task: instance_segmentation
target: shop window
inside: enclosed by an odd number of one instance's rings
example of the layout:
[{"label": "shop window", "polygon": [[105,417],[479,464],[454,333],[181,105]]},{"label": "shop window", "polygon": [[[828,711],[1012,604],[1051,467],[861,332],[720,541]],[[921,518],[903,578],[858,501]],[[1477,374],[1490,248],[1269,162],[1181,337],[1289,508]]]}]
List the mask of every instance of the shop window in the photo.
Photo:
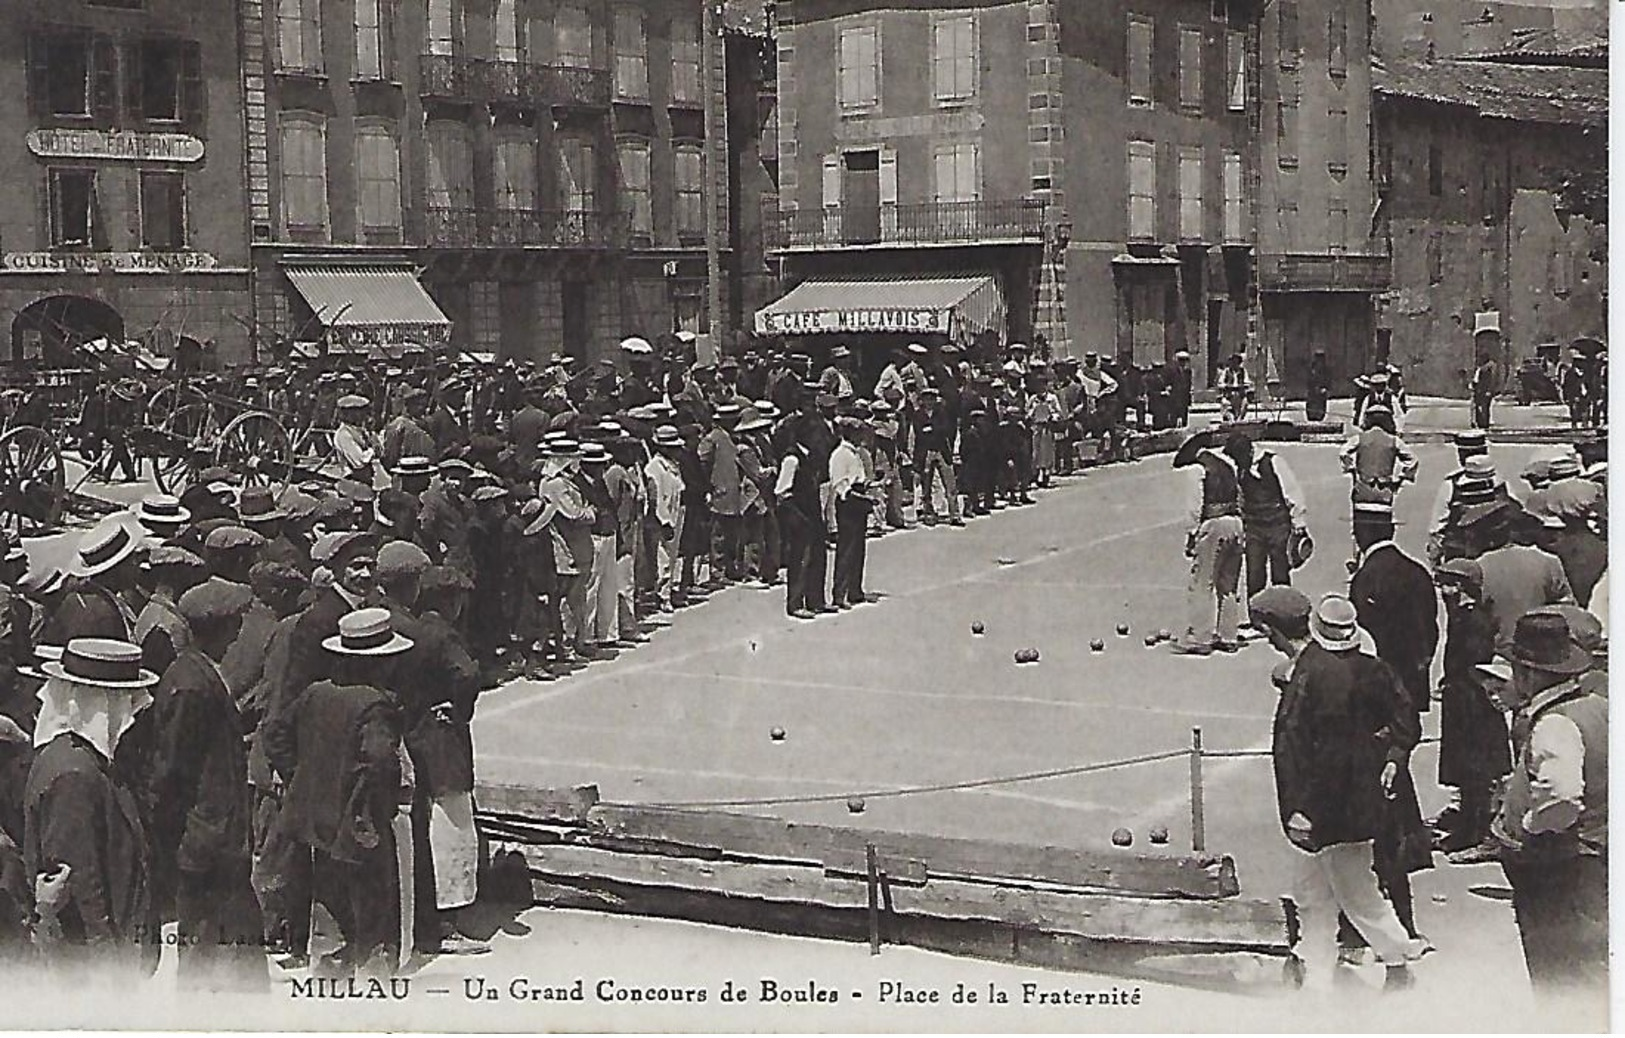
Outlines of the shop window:
[{"label": "shop window", "polygon": [[96,243],[100,229],[98,225],[95,171],[83,169],[51,169],[48,174],[50,217],[50,243],[52,248],[90,248]]},{"label": "shop window", "polygon": [[162,251],[177,251],[187,247],[184,178],[181,173],[141,172],[140,177],[140,218],[142,247]]}]

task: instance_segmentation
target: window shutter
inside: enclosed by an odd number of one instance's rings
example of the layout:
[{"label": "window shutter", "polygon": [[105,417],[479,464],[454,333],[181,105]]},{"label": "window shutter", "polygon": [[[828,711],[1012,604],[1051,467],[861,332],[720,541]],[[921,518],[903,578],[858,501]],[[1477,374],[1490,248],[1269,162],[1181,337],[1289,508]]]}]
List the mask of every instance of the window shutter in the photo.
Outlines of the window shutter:
[{"label": "window shutter", "polygon": [[882,207],[895,206],[898,202],[898,156],[896,150],[888,145],[881,148],[879,160],[879,200]]},{"label": "window shutter", "polygon": [[[130,40],[121,45],[123,72],[122,82],[123,94],[123,110],[129,114],[132,121],[141,120],[144,111],[142,91],[142,40]],[[93,82],[93,93],[92,110],[96,111],[98,106],[95,100],[95,88]]]},{"label": "window shutter", "polygon": [[395,63],[397,7],[396,0],[378,0],[379,35],[380,43],[380,64],[382,75],[387,79],[393,80],[396,75]]},{"label": "window shutter", "polygon": [[180,105],[182,121],[188,128],[201,129],[206,121],[205,92],[201,64],[201,49],[198,43],[189,41],[183,44],[180,54]]},{"label": "window shutter", "polygon": [[[94,119],[99,125],[109,126],[117,124],[119,116],[119,60],[117,47],[110,37],[98,35],[93,38],[91,46],[91,111]],[[129,110],[132,117],[139,113],[139,75],[132,78],[132,96],[138,100]]]},{"label": "window shutter", "polygon": [[841,160],[837,153],[823,157],[822,176],[822,201],[825,208],[838,208],[841,203]]},{"label": "window shutter", "polygon": [[30,113],[36,120],[44,118],[49,112],[49,83],[47,58],[48,48],[48,37],[35,34],[28,37],[26,41],[28,74],[28,95]]},{"label": "window shutter", "polygon": [[321,0],[302,0],[301,17],[301,31],[303,36],[304,58],[302,64],[305,69],[320,72],[324,66],[322,50]]}]

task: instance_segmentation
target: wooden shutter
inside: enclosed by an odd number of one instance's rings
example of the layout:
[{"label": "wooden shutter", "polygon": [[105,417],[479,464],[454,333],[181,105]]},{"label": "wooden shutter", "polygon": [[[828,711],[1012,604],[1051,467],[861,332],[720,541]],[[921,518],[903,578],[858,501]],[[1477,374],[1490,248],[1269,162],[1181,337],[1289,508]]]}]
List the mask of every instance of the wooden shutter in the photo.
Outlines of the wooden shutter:
[{"label": "wooden shutter", "polygon": [[302,0],[300,28],[303,38],[304,55],[302,64],[305,69],[320,72],[324,67],[322,45],[321,4],[320,0]]},{"label": "wooden shutter", "polygon": [[892,146],[882,146],[880,150],[878,177],[879,182],[878,193],[880,207],[882,238],[888,240],[894,240],[898,230],[898,153]]},{"label": "wooden shutter", "polygon": [[180,50],[179,90],[180,94],[180,115],[184,126],[193,130],[201,130],[206,120],[206,94],[204,86],[200,43],[188,41],[182,44]]},{"label": "wooden shutter", "polygon": [[32,34],[27,37],[26,52],[29,112],[38,121],[48,116],[50,107],[49,99],[48,50],[49,37],[39,34]]},{"label": "wooden shutter", "polygon": [[380,62],[381,73],[385,79],[392,80],[396,79],[396,64],[395,60],[396,40],[397,6],[396,0],[379,0],[378,10],[379,28]]},{"label": "wooden shutter", "polygon": [[[99,125],[110,127],[118,122],[119,114],[119,61],[118,48],[111,38],[103,35],[97,35],[92,39],[90,60],[91,78],[91,111],[94,121]],[[139,99],[139,76],[133,76],[135,95]],[[140,107],[138,103],[129,110],[132,115],[139,113]]]}]

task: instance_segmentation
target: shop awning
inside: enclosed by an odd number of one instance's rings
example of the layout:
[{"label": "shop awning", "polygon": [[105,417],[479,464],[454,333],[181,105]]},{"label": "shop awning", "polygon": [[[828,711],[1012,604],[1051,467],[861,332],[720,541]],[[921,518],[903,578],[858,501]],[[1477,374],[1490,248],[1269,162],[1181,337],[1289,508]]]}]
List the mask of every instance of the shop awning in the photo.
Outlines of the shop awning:
[{"label": "shop awning", "polygon": [[408,268],[376,266],[312,266],[287,267],[287,277],[310,307],[317,320],[327,328],[343,330],[368,329],[395,329],[402,334],[427,333],[433,338],[443,338],[451,323]]},{"label": "shop awning", "polygon": [[885,278],[841,280],[808,280],[754,315],[757,334],[795,335],[895,333],[925,335],[939,334],[964,343],[983,331],[1002,332],[1007,309],[996,279],[988,275],[930,278]]}]

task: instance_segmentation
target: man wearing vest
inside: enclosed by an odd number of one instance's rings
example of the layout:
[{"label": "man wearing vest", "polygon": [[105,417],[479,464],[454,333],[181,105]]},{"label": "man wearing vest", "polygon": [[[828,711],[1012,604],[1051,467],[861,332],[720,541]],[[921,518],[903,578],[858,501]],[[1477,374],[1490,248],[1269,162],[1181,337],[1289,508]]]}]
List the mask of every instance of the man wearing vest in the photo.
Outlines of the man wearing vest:
[{"label": "man wearing vest", "polygon": [[1414,480],[1418,463],[1408,447],[1396,433],[1391,410],[1379,404],[1370,404],[1365,409],[1361,433],[1343,448],[1340,456],[1344,470],[1352,477],[1353,524],[1357,527],[1366,521],[1382,523],[1391,522],[1397,489],[1406,482]]},{"label": "man wearing vest", "polygon": [[1236,652],[1240,609],[1239,585],[1243,558],[1243,527],[1237,466],[1227,454],[1205,446],[1194,456],[1201,478],[1192,488],[1190,502],[1191,529],[1186,542],[1186,555],[1192,560],[1190,581],[1188,587],[1188,621],[1184,634],[1173,642],[1173,652],[1190,655],[1209,655],[1216,649],[1227,652]]},{"label": "man wearing vest", "polygon": [[1582,689],[1578,678],[1593,665],[1589,654],[1578,646],[1562,616],[1533,611],[1518,618],[1511,646],[1504,652],[1511,664],[1511,681],[1496,692],[1513,711],[1514,765],[1501,811],[1491,830],[1502,845],[1502,864],[1513,891],[1513,903],[1531,982],[1538,995],[1590,993],[1606,1004],[1608,991],[1607,819],[1607,699]]},{"label": "man wearing vest", "polygon": [[1263,589],[1267,583],[1290,585],[1292,576],[1287,544],[1294,530],[1307,527],[1303,493],[1294,474],[1286,461],[1265,450],[1255,452],[1251,440],[1243,434],[1232,434],[1224,450],[1237,467],[1243,526],[1248,596]]}]

